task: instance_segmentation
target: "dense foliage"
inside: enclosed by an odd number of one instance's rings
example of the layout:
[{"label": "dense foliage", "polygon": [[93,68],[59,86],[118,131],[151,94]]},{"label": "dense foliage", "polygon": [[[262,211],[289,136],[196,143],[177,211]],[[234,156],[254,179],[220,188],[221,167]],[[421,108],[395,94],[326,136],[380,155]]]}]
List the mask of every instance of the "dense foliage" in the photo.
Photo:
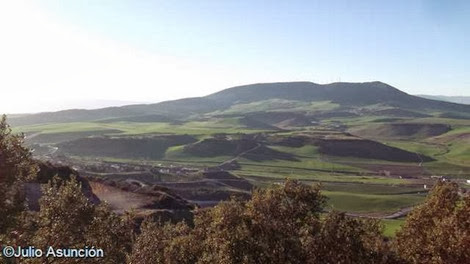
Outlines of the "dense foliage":
[{"label": "dense foliage", "polygon": [[457,184],[451,183],[439,182],[434,188],[432,193],[424,204],[414,209],[408,217],[402,229],[398,234],[395,242],[397,251],[410,263],[470,263],[470,195],[465,196],[460,193]]},{"label": "dense foliage", "polygon": [[393,263],[395,259],[387,247],[381,233],[381,227],[377,220],[365,220],[349,218],[342,213],[332,212],[323,217],[321,213],[326,198],[320,194],[318,187],[312,187],[293,181],[286,181],[285,185],[255,191],[251,200],[247,202],[235,201],[224,202],[209,210],[198,211],[193,228],[181,223],[177,225],[167,224],[145,223],[142,229],[142,233],[137,239],[130,259],[132,263],[198,263]]},{"label": "dense foliage", "polygon": [[[454,183],[438,182],[425,203],[414,209],[394,241],[390,241],[383,236],[383,227],[379,220],[354,218],[339,212],[323,213],[326,199],[320,192],[319,186],[311,186],[288,180],[284,184],[254,191],[251,199],[247,201],[233,200],[221,203],[213,208],[196,210],[194,222],[164,223],[146,219],[137,231],[129,215],[120,216],[113,213],[104,205],[96,205],[90,202],[83,193],[79,182],[73,177],[68,180],[57,177],[43,187],[39,212],[26,211],[23,183],[34,176],[37,171],[28,149],[22,146],[22,136],[12,135],[3,117],[0,127],[0,237],[2,245],[32,245],[38,248],[53,246],[62,248],[92,246],[103,249],[106,253],[104,259],[20,259],[18,263],[69,263],[74,262],[94,263],[293,263],[468,263],[470,259],[470,196],[461,193],[458,186]],[[0,259],[0,263],[11,263],[12,259]]]},{"label": "dense foliage", "polygon": [[24,181],[32,178],[36,172],[36,168],[33,164],[30,151],[23,146],[23,135],[13,135],[10,128],[6,121],[6,115],[0,119],[0,243],[6,238],[2,235],[11,230],[24,210],[24,196],[23,185]]}]

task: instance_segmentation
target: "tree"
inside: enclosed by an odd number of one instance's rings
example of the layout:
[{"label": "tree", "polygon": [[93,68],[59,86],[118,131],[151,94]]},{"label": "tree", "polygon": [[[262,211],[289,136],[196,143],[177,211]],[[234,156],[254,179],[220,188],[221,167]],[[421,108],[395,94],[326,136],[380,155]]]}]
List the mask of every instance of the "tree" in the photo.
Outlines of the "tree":
[{"label": "tree", "polygon": [[466,263],[470,260],[470,197],[461,195],[457,184],[449,182],[438,182],[432,190],[425,203],[414,209],[408,217],[401,231],[397,233],[395,244],[396,251],[406,260],[411,263],[445,263],[449,264]]},{"label": "tree", "polygon": [[[103,249],[106,253],[105,259],[86,260],[90,262],[109,263],[124,263],[131,249],[133,226],[129,220],[116,215],[104,204],[95,207],[83,194],[81,185],[74,176],[56,177],[43,188],[39,203],[41,208],[37,213],[26,210],[25,201],[24,182],[38,178],[38,167],[32,157],[30,150],[24,146],[24,135],[13,135],[4,115],[0,121],[0,245],[34,246],[43,249],[49,246],[57,248],[82,248],[86,246],[92,246]],[[70,259],[55,259],[53,263],[70,263]],[[30,259],[21,261],[43,263],[44,259]]]},{"label": "tree", "polygon": [[352,263],[399,263],[397,258],[389,249],[382,236],[383,230],[383,226],[378,219],[363,219],[348,217],[343,213],[333,212],[326,215],[322,222],[320,231],[308,238],[307,246],[310,250],[308,252],[308,259],[307,263],[336,263],[341,264]]},{"label": "tree", "polygon": [[254,263],[254,257],[259,249],[254,243],[250,227],[252,223],[250,216],[246,214],[246,204],[240,201],[231,200],[233,201],[223,202],[211,209],[207,209],[196,212],[195,223],[195,227],[193,233],[193,237],[200,239],[198,262],[201,263]]},{"label": "tree", "polygon": [[128,255],[131,251],[132,247],[134,227],[134,223],[131,216],[124,216],[124,217],[117,215],[110,210],[107,204],[101,204],[97,206],[94,206],[93,218],[86,229],[85,240],[87,245],[102,249],[105,253],[105,259],[96,259],[96,263],[107,263],[111,264],[118,263],[125,263]]},{"label": "tree", "polygon": [[40,210],[38,216],[38,230],[36,233],[35,245],[41,248],[48,246],[52,246],[57,248],[72,247],[84,247],[86,244],[85,236],[87,227],[93,219],[94,207],[81,192],[81,187],[78,182],[74,179],[68,182],[63,181],[56,177],[47,186],[43,188],[43,194],[40,200]]},{"label": "tree", "polygon": [[13,134],[10,127],[6,122],[6,117],[4,114],[0,121],[0,241],[1,245],[5,239],[11,241],[12,238],[10,233],[13,232],[15,236],[20,235],[14,230],[20,221],[20,219],[24,217],[25,205],[24,182],[34,177],[37,171],[37,168],[32,160],[30,151],[22,145],[24,140],[23,135],[17,135]]},{"label": "tree", "polygon": [[134,247],[130,263],[287,263],[395,263],[396,259],[390,254],[382,235],[382,227],[377,220],[363,220],[350,218],[340,213],[332,212],[323,219],[321,215],[326,199],[320,192],[318,186],[310,186],[289,180],[283,185],[255,191],[250,201],[234,200],[223,202],[212,208],[198,211],[195,215],[194,229],[185,224],[173,225],[169,223],[162,225],[146,221]]},{"label": "tree", "polygon": [[201,242],[200,238],[192,237],[190,227],[183,222],[172,224],[170,222],[164,223],[157,223],[147,218],[142,224],[141,229],[141,234],[137,239],[134,245],[133,251],[127,262],[130,263],[153,263],[157,264],[164,263],[181,264],[188,263],[195,263],[198,255],[195,251],[197,244]]},{"label": "tree", "polygon": [[[124,263],[131,248],[132,229],[132,225],[110,211],[106,205],[102,205],[96,206],[91,203],[82,192],[81,184],[73,177],[69,180],[65,180],[55,177],[47,186],[43,188],[43,195],[40,200],[40,210],[36,217],[37,226],[37,230],[32,241],[35,248],[46,248],[50,246],[57,248],[78,248],[93,247],[103,249],[105,255],[105,259],[89,259],[88,262],[105,263]],[[55,263],[70,263],[70,259],[49,259]],[[42,263],[43,260],[35,260]]]}]

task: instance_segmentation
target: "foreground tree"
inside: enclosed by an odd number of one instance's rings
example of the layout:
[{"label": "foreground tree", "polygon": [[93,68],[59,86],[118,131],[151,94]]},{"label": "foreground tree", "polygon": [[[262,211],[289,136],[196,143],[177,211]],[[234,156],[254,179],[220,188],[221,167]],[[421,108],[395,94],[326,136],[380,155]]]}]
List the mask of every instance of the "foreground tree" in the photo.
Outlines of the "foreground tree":
[{"label": "foreground tree", "polygon": [[193,236],[191,228],[189,226],[182,222],[176,224],[168,223],[159,223],[149,220],[145,220],[142,225],[141,228],[142,233],[135,242],[132,254],[128,259],[128,263],[136,264],[145,263],[153,263],[157,264],[162,263],[183,264],[196,263],[197,257],[199,254],[198,249],[201,243],[201,239]]},{"label": "foreground tree", "polygon": [[400,263],[399,259],[390,249],[383,236],[383,226],[379,220],[375,219],[364,219],[348,217],[343,213],[335,212],[330,212],[322,222],[321,227],[318,233],[314,234],[308,238],[307,248],[311,249],[308,253],[307,263],[368,263],[372,264],[377,263]]},{"label": "foreground tree", "polygon": [[37,168],[32,160],[30,150],[23,146],[24,136],[13,134],[9,126],[6,122],[6,117],[4,114],[0,121],[0,245],[11,240],[11,231],[17,235],[14,231],[23,216],[24,218],[25,205],[24,182],[34,177],[37,171]]},{"label": "foreground tree", "polygon": [[459,188],[456,183],[442,182],[438,182],[434,187],[427,199],[425,203],[414,209],[407,219],[403,227],[396,237],[395,246],[398,253],[410,263],[445,263],[450,264],[465,263],[469,263],[470,259],[470,198],[468,195],[464,196],[459,193]]},{"label": "foreground tree", "polygon": [[[56,248],[77,248],[92,247],[103,249],[105,255],[105,259],[95,259],[87,260],[87,263],[93,262],[100,263],[124,263],[128,253],[131,248],[132,228],[131,224],[113,213],[104,205],[95,206],[84,195],[80,184],[73,176],[71,180],[66,181],[56,177],[47,186],[43,188],[43,195],[40,200],[40,210],[35,220],[37,228],[31,243],[38,248],[45,248],[49,246]],[[71,259],[55,259],[53,263],[70,263]],[[35,260],[42,264],[43,260]]]},{"label": "foreground tree", "polygon": [[235,200],[221,203],[213,208],[200,211],[196,213],[193,229],[184,224],[175,225],[167,224],[163,226],[153,223],[146,222],[136,243],[131,258],[131,263],[151,263],[320,263],[393,263],[394,259],[390,257],[381,234],[382,228],[377,221],[353,219],[336,212],[330,213],[323,220],[320,214],[327,199],[320,194],[318,186],[308,186],[295,181],[288,181],[284,185],[255,191],[251,200],[244,202]]}]

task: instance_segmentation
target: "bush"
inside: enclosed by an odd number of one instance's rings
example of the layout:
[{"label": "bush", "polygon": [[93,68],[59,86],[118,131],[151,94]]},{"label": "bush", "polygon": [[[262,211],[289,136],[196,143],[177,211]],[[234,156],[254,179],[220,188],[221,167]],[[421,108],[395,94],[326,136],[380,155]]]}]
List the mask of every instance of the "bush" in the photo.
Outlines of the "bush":
[{"label": "bush", "polygon": [[410,263],[445,263],[447,264],[468,263],[470,259],[470,196],[464,196],[459,193],[459,188],[456,183],[440,182],[433,187],[433,189],[425,203],[414,209],[407,219],[402,229],[397,235],[395,243],[395,247],[398,253]]},{"label": "bush", "polygon": [[318,186],[308,186],[295,181],[288,180],[284,185],[255,191],[251,200],[246,202],[233,200],[228,202],[223,202],[213,208],[197,212],[193,229],[185,224],[172,225],[168,224],[161,226],[155,223],[146,222],[136,243],[131,258],[131,263],[160,263],[392,263],[393,259],[385,244],[382,234],[382,227],[378,221],[353,219],[336,212],[329,213],[323,220],[320,216],[327,199],[320,194]]}]

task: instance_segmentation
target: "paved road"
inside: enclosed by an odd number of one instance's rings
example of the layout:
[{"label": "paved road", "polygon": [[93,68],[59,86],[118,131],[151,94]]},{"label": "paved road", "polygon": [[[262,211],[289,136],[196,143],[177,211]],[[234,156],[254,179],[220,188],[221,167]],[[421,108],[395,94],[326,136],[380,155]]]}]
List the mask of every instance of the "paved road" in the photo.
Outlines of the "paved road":
[{"label": "paved road", "polygon": [[408,215],[414,208],[415,207],[409,207],[401,209],[400,210],[394,213],[388,215],[380,216],[369,216],[361,214],[351,213],[346,213],[346,215],[353,217],[363,217],[367,218],[384,219],[395,219],[403,217]]}]

